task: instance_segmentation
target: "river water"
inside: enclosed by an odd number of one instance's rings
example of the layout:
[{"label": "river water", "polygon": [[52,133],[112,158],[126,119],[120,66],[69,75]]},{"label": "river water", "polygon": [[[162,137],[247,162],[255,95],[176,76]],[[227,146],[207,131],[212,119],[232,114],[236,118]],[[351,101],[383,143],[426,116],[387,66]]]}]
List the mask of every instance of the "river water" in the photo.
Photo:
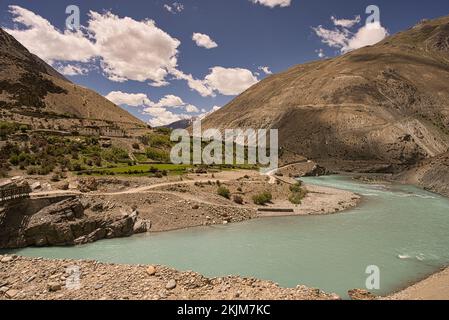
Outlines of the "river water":
[{"label": "river water", "polygon": [[193,270],[208,276],[240,275],[272,280],[287,288],[302,284],[346,296],[347,289],[364,288],[368,276],[365,272],[368,266],[377,266],[380,271],[380,289],[370,291],[384,295],[399,290],[449,264],[449,199],[411,186],[403,185],[369,185],[341,176],[302,179],[307,183],[333,187],[352,191],[362,195],[364,200],[357,208],[339,214],[326,216],[288,217],[263,218],[224,226],[201,227],[157,234],[139,235],[129,238],[107,240],[76,247],[30,248],[15,250],[14,253],[27,256],[54,258],[94,259],[106,262],[137,264],[163,264],[182,270]]}]

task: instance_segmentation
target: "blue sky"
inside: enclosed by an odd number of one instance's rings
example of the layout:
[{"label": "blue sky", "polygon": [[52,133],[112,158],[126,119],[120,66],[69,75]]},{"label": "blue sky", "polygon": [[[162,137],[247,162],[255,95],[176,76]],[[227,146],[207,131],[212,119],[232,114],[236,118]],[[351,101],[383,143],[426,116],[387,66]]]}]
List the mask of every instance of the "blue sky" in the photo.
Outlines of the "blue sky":
[{"label": "blue sky", "polygon": [[[345,34],[350,41],[364,25],[366,17],[365,10],[368,5],[375,4],[380,8],[380,22],[383,29],[390,34],[406,29],[424,18],[433,18],[449,14],[449,0],[416,1],[396,0],[371,1],[357,0],[259,0],[259,4],[249,0],[191,0],[163,1],[112,0],[80,1],[73,0],[0,1],[0,25],[13,33],[30,51],[41,54],[46,61],[61,69],[65,66],[74,66],[83,70],[81,75],[66,75],[71,81],[93,89],[106,97],[111,91],[136,95],[124,97],[114,102],[133,100],[133,106],[122,106],[146,121],[152,119],[154,124],[165,121],[175,120],[180,117],[196,116],[210,110],[215,106],[221,107],[248,86],[268,75],[258,67],[267,67],[274,73],[282,71],[294,65],[318,59],[318,49],[326,57],[336,56],[348,49],[336,44],[329,38]],[[91,18],[89,11],[98,12],[96,31],[104,37],[108,36],[107,28],[114,22],[119,26],[129,26],[129,34],[124,34],[119,38],[109,38],[130,48],[128,53],[119,52],[113,55],[107,40],[102,48],[95,48],[89,44],[83,47],[87,52],[79,59],[72,56],[78,47],[64,35],[67,5],[77,4],[81,12],[81,25],[87,27]],[[218,46],[208,49],[197,45],[192,39],[193,32],[208,35]],[[185,75],[189,75],[210,92],[200,92],[192,87],[186,79]],[[94,37],[88,38],[88,30],[82,29],[84,39],[76,39],[81,47],[89,40],[93,45],[98,39]],[[147,61],[159,70],[165,70],[165,77],[146,71],[148,67]],[[352,27],[344,27],[335,22],[341,19],[353,20]],[[154,32],[154,36],[132,38],[141,31],[145,34]],[[156,79],[163,80],[164,86],[150,86]],[[37,21],[34,16],[39,16],[48,21],[48,26]],[[141,22],[147,19],[154,20],[155,24],[149,27]],[[134,80],[133,70],[144,75],[142,79]],[[106,19],[104,15],[109,10],[117,19]],[[285,5],[272,7],[266,4],[278,2]],[[35,29],[35,34],[19,32],[28,29]],[[173,96],[183,100],[176,107]],[[111,75],[123,75],[120,83]],[[14,17],[29,21],[26,26]],[[159,100],[168,95],[172,96],[164,102]],[[12,13],[10,5],[20,9]],[[323,26],[319,35],[316,31],[318,26]],[[52,42],[49,48],[42,45]],[[58,41],[49,41],[57,36]],[[62,37],[58,36],[54,32],[60,32]],[[142,102],[140,107],[135,99]],[[213,67],[221,67],[213,72]]]}]

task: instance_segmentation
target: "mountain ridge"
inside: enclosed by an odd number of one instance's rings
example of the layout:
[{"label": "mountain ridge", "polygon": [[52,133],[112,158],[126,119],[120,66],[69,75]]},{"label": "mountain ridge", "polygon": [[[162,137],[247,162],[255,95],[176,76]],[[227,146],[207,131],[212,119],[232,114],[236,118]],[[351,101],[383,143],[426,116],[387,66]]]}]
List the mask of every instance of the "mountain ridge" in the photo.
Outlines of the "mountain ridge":
[{"label": "mountain ridge", "polygon": [[50,113],[61,116],[115,122],[120,122],[145,127],[144,122],[138,119],[94,91],[74,84],[38,57],[30,52],[12,36],[0,28],[0,107],[6,112],[17,113],[30,113],[37,114],[41,113],[46,114]]},{"label": "mountain ridge", "polygon": [[382,165],[386,168],[408,166],[429,157],[437,156],[449,149],[449,16],[434,20],[425,21],[406,31],[390,36],[376,45],[358,49],[338,57],[295,66],[282,73],[270,76],[250,88],[221,109],[207,117],[203,122],[203,128],[268,128],[279,129],[280,147],[301,154],[311,159],[326,162],[340,162],[334,165],[337,169],[346,161],[359,161],[363,168],[366,162]]}]

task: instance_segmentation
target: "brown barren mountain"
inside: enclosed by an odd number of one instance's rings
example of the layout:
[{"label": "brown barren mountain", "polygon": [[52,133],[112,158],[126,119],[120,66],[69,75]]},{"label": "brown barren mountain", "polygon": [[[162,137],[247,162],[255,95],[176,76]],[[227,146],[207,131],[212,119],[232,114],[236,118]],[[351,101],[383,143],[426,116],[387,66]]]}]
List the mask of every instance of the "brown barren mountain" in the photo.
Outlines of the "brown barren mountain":
[{"label": "brown barren mountain", "polygon": [[43,115],[54,114],[68,117],[126,123],[136,126],[145,126],[143,122],[95,92],[86,88],[76,85],[69,81],[38,57],[32,54],[13,37],[0,28],[0,107],[3,113],[11,113]]},{"label": "brown barren mountain", "polygon": [[365,47],[335,58],[296,66],[282,73],[268,77],[243,93],[223,108],[207,117],[203,122],[203,128],[279,128],[280,147],[318,161],[335,169],[379,171],[394,171],[448,151],[449,145],[449,16],[438,19],[422,22],[407,31],[396,34],[373,46]]}]

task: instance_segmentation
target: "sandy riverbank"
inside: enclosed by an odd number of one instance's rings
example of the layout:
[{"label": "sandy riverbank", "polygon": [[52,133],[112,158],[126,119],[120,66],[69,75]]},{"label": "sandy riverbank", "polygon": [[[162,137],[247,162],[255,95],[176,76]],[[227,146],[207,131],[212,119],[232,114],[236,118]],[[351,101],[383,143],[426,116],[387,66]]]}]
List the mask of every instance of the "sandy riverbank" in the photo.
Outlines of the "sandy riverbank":
[{"label": "sandy riverbank", "polygon": [[[284,216],[289,215],[299,216],[335,214],[357,206],[361,197],[351,192],[318,186],[306,185],[308,192],[300,205],[293,205],[287,198],[290,193],[288,184],[282,183],[269,186],[266,182],[252,180],[248,181],[222,180],[220,185],[229,189],[231,193],[239,195],[243,200],[242,204],[235,203],[232,198],[228,199],[222,197],[217,194],[217,186],[215,182],[207,182],[203,179],[156,188],[146,192],[96,196],[95,201],[104,203],[125,205],[130,208],[137,208],[140,218],[152,224],[148,232],[160,232],[200,226],[234,223],[270,216]],[[258,206],[252,203],[251,197],[255,194],[269,189],[273,196],[272,202],[264,206]],[[276,209],[292,210],[288,213],[277,213]],[[262,207],[264,212],[259,211]]]},{"label": "sandy riverbank", "polygon": [[449,300],[449,268],[446,269],[434,274],[427,278],[412,285],[405,289],[387,297],[388,299],[397,300]]},{"label": "sandy riverbank", "polygon": [[[263,300],[331,300],[339,299],[338,295],[325,293],[321,290],[300,286],[293,288],[282,288],[273,282],[234,276],[215,278],[207,278],[197,273],[189,271],[182,272],[162,266],[106,264],[92,261],[58,260],[46,260],[39,258],[31,258],[8,256],[0,256],[0,300],[8,299],[23,300],[209,300],[213,299],[222,300],[240,299]],[[76,270],[71,274],[69,270]],[[71,281],[78,278],[80,281]]]}]

